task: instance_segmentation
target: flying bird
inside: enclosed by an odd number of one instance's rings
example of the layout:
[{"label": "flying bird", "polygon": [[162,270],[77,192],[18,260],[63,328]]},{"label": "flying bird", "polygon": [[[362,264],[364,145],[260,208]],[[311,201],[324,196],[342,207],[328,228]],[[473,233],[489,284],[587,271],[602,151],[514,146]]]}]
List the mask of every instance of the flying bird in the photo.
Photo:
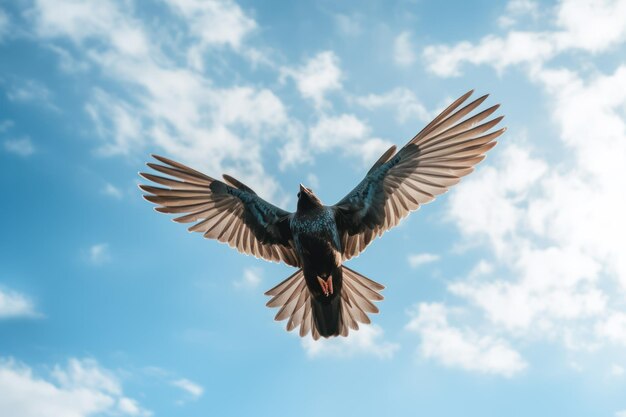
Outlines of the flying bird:
[{"label": "flying bird", "polygon": [[152,155],[159,163],[146,163],[149,167],[166,176],[140,172],[142,177],[161,186],[141,185],[146,200],[158,205],[155,209],[160,212],[179,215],[174,222],[192,224],[188,230],[228,244],[241,252],[271,261],[282,262],[297,268],[296,272],[265,293],[270,299],[266,306],[280,307],[275,320],[288,320],[286,328],[289,332],[299,326],[299,334],[303,337],[311,332],[313,338],[349,335],[349,329],[358,330],[359,323],[370,324],[368,313],[379,313],[373,302],[382,300],[384,286],[345,266],[345,262],[361,253],[377,237],[398,224],[407,215],[446,191],[474,168],[496,144],[496,140],[506,129],[492,130],[504,116],[485,121],[500,107],[495,105],[479,112],[474,112],[486,100],[487,94],[465,105],[473,90],[457,99],[399,150],[394,145],[377,160],[359,184],[335,205],[324,205],[310,188],[300,185],[296,212],[288,212],[269,203],[256,194],[251,188],[229,175],[223,175],[223,182],[165,157]]}]

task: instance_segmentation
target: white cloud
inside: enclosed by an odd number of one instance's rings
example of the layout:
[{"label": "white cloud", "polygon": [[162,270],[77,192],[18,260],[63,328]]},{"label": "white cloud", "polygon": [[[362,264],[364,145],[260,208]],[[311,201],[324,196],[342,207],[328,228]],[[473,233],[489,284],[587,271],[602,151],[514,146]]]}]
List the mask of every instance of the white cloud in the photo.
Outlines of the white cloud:
[{"label": "white cloud", "polygon": [[623,376],[626,371],[623,366],[613,363],[615,364],[611,364],[609,372],[611,376],[618,377],[619,377]]},{"label": "white cloud", "polygon": [[585,344],[626,343],[626,320],[619,311],[620,301],[616,291],[606,291],[616,285],[626,286],[625,237],[620,231],[626,228],[622,213],[626,210],[626,196],[622,191],[621,178],[626,177],[626,168],[617,161],[626,159],[626,123],[621,112],[626,100],[626,67],[619,67],[614,74],[597,76],[586,82],[571,71],[543,70],[532,74],[533,79],[545,87],[551,98],[552,117],[560,130],[560,140],[571,155],[556,166],[532,156],[518,144],[507,146],[501,164],[491,165],[469,179],[450,199],[450,216],[469,242],[485,242],[504,272],[484,275],[483,279],[452,284],[450,290],[481,308],[492,322],[511,330],[542,334],[546,337],[561,336],[568,348],[576,348],[583,339]]},{"label": "white cloud", "polygon": [[506,7],[506,14],[498,18],[498,23],[500,27],[506,28],[515,25],[520,19],[528,16],[535,20],[539,17],[539,5],[537,2],[530,0],[510,0]]},{"label": "white cloud", "polygon": [[404,88],[396,88],[384,94],[372,94],[354,97],[353,101],[357,104],[369,110],[375,110],[380,108],[389,107],[395,108],[396,114],[396,118],[398,122],[403,123],[415,119],[420,121],[427,122],[431,120],[431,114],[427,111],[425,107],[411,90]]},{"label": "white cloud", "polygon": [[615,413],[615,417],[626,417],[626,410],[621,410],[623,411],[618,411]]},{"label": "white cloud", "polygon": [[312,358],[319,357],[334,357],[343,358],[358,355],[370,355],[375,356],[381,359],[390,359],[399,348],[399,344],[383,341],[383,329],[379,326],[374,324],[372,325],[360,325],[359,330],[350,332],[349,337],[338,337],[330,339],[320,339],[316,341],[309,337],[302,339],[302,345],[305,350],[307,355]]},{"label": "white cloud", "polygon": [[486,238],[498,252],[508,242],[523,221],[525,210],[523,203],[527,201],[528,195],[537,185],[537,180],[544,175],[547,170],[547,164],[543,161],[532,157],[527,149],[509,138],[508,143],[501,148],[495,165],[485,166],[475,174],[463,181],[462,185],[451,195],[448,215],[466,237]]},{"label": "white cloud", "polygon": [[34,317],[38,316],[33,302],[29,297],[17,292],[0,288],[0,319],[27,317]]},{"label": "white cloud", "polygon": [[4,10],[0,9],[0,40],[1,42],[4,38],[9,32],[10,21],[8,16]]},{"label": "white cloud", "polygon": [[257,26],[256,22],[245,14],[238,4],[230,0],[165,0],[169,5],[185,18],[193,34],[202,40],[203,44],[214,45],[228,45],[235,49],[240,47],[244,38]]},{"label": "white cloud", "polygon": [[95,265],[101,265],[106,263],[111,260],[111,256],[108,243],[98,243],[100,244],[95,244],[90,247],[88,253],[88,258],[91,263]]},{"label": "white cloud", "polygon": [[152,412],[143,409],[139,406],[138,402],[130,398],[123,397],[118,400],[117,408],[119,412],[123,415],[138,416],[151,416]]},{"label": "white cloud", "polygon": [[[78,46],[73,53],[75,60],[97,68],[107,81],[116,82],[120,89],[94,88],[86,108],[104,142],[100,149],[102,155],[130,155],[150,148],[215,175],[221,172],[236,172],[238,178],[248,183],[266,198],[271,198],[278,189],[276,181],[265,173],[262,163],[262,151],[271,139],[287,140],[294,131],[281,101],[271,90],[243,85],[221,88],[194,67],[175,62],[164,50],[166,42],[181,42],[174,45],[183,50],[187,44],[181,40],[164,40],[161,33],[152,31],[134,17],[134,11],[130,2],[101,1],[95,8],[72,0],[57,1],[39,0],[31,13],[37,32],[46,42],[69,39]],[[253,25],[234,2],[176,2],[176,7],[182,14],[199,12],[189,19],[216,19],[226,23],[234,20],[248,27]],[[247,31],[234,33],[226,32],[207,34],[206,41],[237,46]],[[183,26],[183,30],[194,31],[193,27]]]},{"label": "white cloud", "polygon": [[512,30],[502,37],[491,35],[485,36],[476,44],[466,41],[461,42],[453,46],[441,45],[428,46],[424,50],[424,56],[430,70],[440,76],[457,76],[461,74],[461,65],[466,62],[476,65],[485,64],[501,70],[513,65],[528,64],[531,68],[539,66],[561,53],[580,50],[592,53],[603,52],[626,40],[626,1],[620,0],[597,2],[582,0],[564,0],[559,3],[555,11],[554,26],[552,30],[538,32]]},{"label": "white cloud", "polygon": [[320,109],[328,106],[325,96],[329,92],[336,90],[340,90],[342,86],[341,82],[342,74],[339,64],[339,60],[335,53],[331,51],[323,51],[308,60],[303,66],[296,68],[281,68],[282,78],[289,77],[294,80],[300,93],[304,98],[312,100],[316,108]]},{"label": "white cloud", "polygon": [[405,328],[420,335],[421,341],[419,352],[424,358],[437,360],[447,367],[456,368],[483,373],[511,377],[521,372],[527,368],[527,364],[517,351],[511,348],[505,340],[490,336],[483,336],[469,329],[461,329],[448,324],[448,312],[444,305],[436,303],[421,303],[416,311],[412,312],[412,318]]},{"label": "white cloud", "polygon": [[415,49],[412,44],[410,32],[404,31],[397,36],[394,40],[393,49],[393,57],[394,61],[398,66],[405,67],[412,65],[416,59]]},{"label": "white cloud", "polygon": [[408,262],[411,268],[416,268],[422,265],[435,262],[439,260],[440,256],[436,254],[426,253],[422,253],[418,254],[412,254],[407,257]]},{"label": "white cloud", "polygon": [[7,131],[14,126],[14,122],[11,120],[8,119],[0,121],[0,133],[6,132]]},{"label": "white cloud", "polygon": [[601,338],[620,345],[626,346],[626,313],[620,312],[614,312],[596,323],[596,332]]},{"label": "white cloud", "polygon": [[102,193],[113,198],[117,199],[121,199],[123,195],[122,191],[120,189],[109,183],[106,183],[102,189]]},{"label": "white cloud", "polygon": [[259,286],[262,281],[261,270],[257,268],[246,268],[243,272],[243,276],[240,280],[234,281],[235,288],[246,289],[255,289]]},{"label": "white cloud", "polygon": [[354,14],[350,15],[338,13],[333,15],[333,18],[340,32],[345,35],[350,36],[356,36],[360,35],[363,31],[361,20],[359,16]]},{"label": "white cloud", "polygon": [[[524,138],[508,136],[499,148],[497,161],[481,168],[449,197],[448,216],[463,235],[463,245],[487,249],[487,256],[481,255],[488,268],[476,265],[469,278],[449,285],[448,290],[477,308],[487,320],[486,325],[500,334],[533,340],[560,340],[566,349],[593,351],[609,344],[626,344],[626,322],[621,294],[626,285],[626,229],[626,195],[623,191],[626,154],[626,65],[621,64],[611,73],[589,72],[587,66],[596,54],[607,51],[626,40],[626,1],[609,1],[596,4],[567,0],[556,5],[553,31],[511,31],[502,36],[487,35],[477,45],[469,42],[426,48],[425,55],[432,54],[431,69],[443,77],[459,72],[462,62],[491,65],[498,71],[515,64],[529,80],[541,89],[547,101],[543,105],[556,129],[552,132],[534,135],[541,148],[533,150]],[[547,67],[551,59],[576,50],[582,63],[580,71],[574,63],[567,68]],[[558,149],[559,160],[549,159],[544,148]]]},{"label": "white cloud", "polygon": [[258,50],[243,48],[243,41],[257,26],[256,22],[245,13],[236,2],[229,0],[166,0],[170,7],[185,19],[185,25],[197,42],[188,48],[188,59],[190,66],[199,71],[204,70],[203,56],[208,48],[214,46],[228,46],[254,60],[263,60]]},{"label": "white cloud", "polygon": [[48,379],[35,375],[32,369],[11,359],[5,359],[0,362],[0,410],[13,417],[83,417],[99,415],[105,413],[138,416],[150,416],[150,412],[139,407],[135,401],[124,396],[121,385],[113,373],[101,367],[93,360],[70,359],[66,367],[56,365]]},{"label": "white cloud", "polygon": [[47,87],[38,81],[34,80],[25,80],[21,81],[15,81],[8,89],[6,94],[8,99],[12,101],[24,102],[35,101],[46,103],[51,99],[51,92]]},{"label": "white cloud", "polygon": [[6,151],[20,156],[25,157],[32,155],[36,150],[34,145],[29,137],[21,137],[19,138],[9,139],[5,140],[3,144]]},{"label": "white cloud", "polygon": [[141,29],[141,24],[119,9],[117,3],[111,0],[103,0],[93,4],[88,4],[75,0],[36,0],[32,13],[38,34],[45,38],[67,37],[78,45],[89,39],[101,39],[108,43],[111,48],[122,55],[139,57],[148,53],[149,49],[149,42],[147,37]]},{"label": "white cloud", "polygon": [[197,400],[203,395],[204,391],[203,387],[189,380],[190,379],[181,378],[171,382],[173,386],[177,387],[186,392],[193,400]]},{"label": "white cloud", "polygon": [[322,115],[316,124],[311,127],[309,131],[309,140],[308,147],[309,151],[319,153],[340,150],[349,155],[359,156],[364,164],[370,164],[392,145],[391,142],[378,138],[371,137],[371,128],[364,122],[355,116],[350,114],[341,114],[336,116],[330,116]]},{"label": "white cloud", "polygon": [[319,179],[316,174],[311,173],[307,174],[307,184],[304,185],[315,190],[317,188],[318,188],[320,184]]},{"label": "white cloud", "polygon": [[317,123],[311,127],[309,134],[310,138],[310,146],[319,152],[326,152],[338,148],[352,148],[356,142],[360,142],[369,134],[370,130],[368,126],[354,115],[347,114],[343,114],[335,117],[329,116],[322,116]]}]

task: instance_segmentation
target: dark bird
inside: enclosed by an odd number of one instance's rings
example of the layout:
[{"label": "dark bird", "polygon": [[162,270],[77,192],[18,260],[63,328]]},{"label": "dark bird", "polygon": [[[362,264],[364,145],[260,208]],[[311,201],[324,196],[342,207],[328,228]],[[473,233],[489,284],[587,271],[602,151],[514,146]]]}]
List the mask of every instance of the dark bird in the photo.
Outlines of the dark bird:
[{"label": "dark bird", "polygon": [[181,223],[194,223],[188,230],[228,244],[241,252],[271,261],[283,262],[299,269],[265,294],[271,297],[267,307],[280,307],[275,320],[288,319],[287,331],[300,326],[300,337],[312,333],[313,338],[348,335],[349,329],[358,330],[358,323],[371,323],[367,313],[377,313],[378,309],[372,302],[382,300],[382,285],[345,266],[344,262],[358,255],[377,237],[398,224],[402,218],[446,191],[474,168],[496,144],[496,140],[506,129],[492,130],[502,119],[503,115],[484,122],[500,105],[495,105],[472,115],[488,96],[483,96],[463,106],[474,91],[470,91],[455,101],[398,151],[394,145],[378,159],[360,183],[337,204],[325,206],[311,189],[301,185],[298,194],[297,210],[293,213],[280,209],[261,198],[249,187],[229,175],[224,175],[222,182],[165,157],[153,155],[160,163],[147,163],[149,167],[167,176],[139,173],[146,179],[166,188],[140,184],[145,199],[158,205],[156,211],[180,215],[172,220]]}]

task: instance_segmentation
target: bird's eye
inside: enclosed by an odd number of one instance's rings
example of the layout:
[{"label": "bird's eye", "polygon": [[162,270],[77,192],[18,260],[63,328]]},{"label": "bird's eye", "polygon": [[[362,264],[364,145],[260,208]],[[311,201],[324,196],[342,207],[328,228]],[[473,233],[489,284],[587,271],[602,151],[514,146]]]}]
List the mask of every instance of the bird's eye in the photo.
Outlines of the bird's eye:
[{"label": "bird's eye", "polygon": [[297,194],[298,199],[299,197],[300,199],[301,194],[299,191]]}]

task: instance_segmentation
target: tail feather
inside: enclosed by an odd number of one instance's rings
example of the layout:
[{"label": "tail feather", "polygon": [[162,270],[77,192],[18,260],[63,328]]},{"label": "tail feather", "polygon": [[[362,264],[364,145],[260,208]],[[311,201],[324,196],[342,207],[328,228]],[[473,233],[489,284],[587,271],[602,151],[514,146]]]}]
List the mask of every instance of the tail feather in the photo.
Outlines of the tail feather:
[{"label": "tail feather", "polygon": [[275,318],[278,321],[288,319],[287,328],[288,332],[300,326],[299,334],[303,337],[310,333],[315,340],[321,337],[327,337],[336,335],[347,336],[350,329],[358,331],[359,323],[370,324],[370,320],[367,313],[378,313],[378,309],[372,302],[380,301],[384,298],[380,293],[384,286],[343,265],[343,282],[340,297],[335,297],[327,303],[316,301],[311,295],[306,285],[302,268],[297,271],[289,277],[264,294],[272,297],[267,303],[267,307],[281,307]]},{"label": "tail feather", "polygon": [[[326,338],[339,335],[343,327],[342,318],[342,301],[340,296],[334,296],[330,300],[311,298],[311,302],[312,314],[315,326],[321,336]],[[325,297],[323,294],[319,297]]]}]

